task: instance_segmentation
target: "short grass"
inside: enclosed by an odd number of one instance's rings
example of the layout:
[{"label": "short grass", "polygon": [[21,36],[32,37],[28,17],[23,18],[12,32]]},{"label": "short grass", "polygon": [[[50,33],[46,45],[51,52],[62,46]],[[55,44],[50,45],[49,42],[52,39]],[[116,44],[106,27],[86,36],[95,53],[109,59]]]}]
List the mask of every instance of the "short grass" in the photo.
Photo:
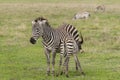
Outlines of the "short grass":
[{"label": "short grass", "polygon": [[[95,1],[87,0],[53,0],[19,0],[21,1],[15,0],[0,0],[0,80],[120,80],[120,4],[119,6],[120,1],[118,0],[93,0]],[[53,27],[57,27],[64,22],[72,24],[80,31],[82,32],[84,39],[83,49],[85,50],[84,54],[78,54],[81,64],[86,75],[85,77],[81,76],[80,75],[79,77],[80,73],[75,71],[75,67],[73,57],[71,57],[69,67],[69,72],[70,78],[67,78],[64,76],[55,77],[51,76],[46,76],[46,59],[44,54],[43,47],[41,42],[41,38],[36,45],[34,45],[30,44],[29,40],[31,36],[31,21],[37,17],[40,17],[38,16],[43,16],[48,19],[49,22]],[[85,20],[79,20],[73,21],[72,19],[73,15],[77,12],[81,12],[83,11],[88,11],[91,13],[91,17],[89,19]],[[100,4],[105,4],[107,10],[103,13],[99,12],[95,13],[94,11],[96,6]],[[57,54],[56,61],[56,71],[58,70],[59,54]]]}]

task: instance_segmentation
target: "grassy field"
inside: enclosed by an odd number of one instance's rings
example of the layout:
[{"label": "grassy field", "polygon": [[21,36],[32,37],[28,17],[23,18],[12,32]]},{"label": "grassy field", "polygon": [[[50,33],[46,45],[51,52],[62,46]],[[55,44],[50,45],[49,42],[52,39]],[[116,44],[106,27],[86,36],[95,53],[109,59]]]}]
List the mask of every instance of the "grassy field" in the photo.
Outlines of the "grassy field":
[{"label": "grassy field", "polygon": [[[95,1],[89,0],[55,0],[19,0],[21,1],[15,0],[0,0],[0,80],[120,80],[120,4],[119,6],[120,2],[119,0],[93,0]],[[69,72],[70,78],[66,78],[63,74],[63,76],[56,77],[52,76],[46,76],[46,59],[44,54],[43,47],[41,42],[41,38],[36,45],[34,45],[30,44],[29,40],[31,36],[31,21],[37,17],[40,17],[38,16],[43,16],[48,19],[49,23],[54,27],[57,27],[64,22],[69,23],[75,26],[78,30],[82,32],[85,41],[84,42],[83,46],[82,46],[84,50],[84,54],[78,54],[81,65],[86,75],[85,77],[80,76],[79,77],[80,73],[75,71],[75,67],[73,57],[71,57],[69,67]],[[82,11],[88,11],[91,13],[91,17],[89,19],[85,20],[77,20],[73,21],[72,19],[73,15],[77,12],[81,12]],[[95,7],[100,4],[104,4],[107,10],[103,13],[99,12],[95,13]],[[58,67],[59,58],[59,54],[57,54],[56,61],[56,71]]]}]

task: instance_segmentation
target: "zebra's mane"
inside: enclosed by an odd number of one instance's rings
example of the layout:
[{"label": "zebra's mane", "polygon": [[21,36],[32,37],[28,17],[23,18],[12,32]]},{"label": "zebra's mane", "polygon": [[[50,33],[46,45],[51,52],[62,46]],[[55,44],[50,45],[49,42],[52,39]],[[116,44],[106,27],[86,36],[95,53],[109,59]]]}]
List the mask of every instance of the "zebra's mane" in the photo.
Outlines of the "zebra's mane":
[{"label": "zebra's mane", "polygon": [[46,24],[50,27],[48,20],[43,17],[39,17],[34,20],[36,22],[46,20]]},{"label": "zebra's mane", "polygon": [[36,22],[46,20],[46,21],[48,20],[42,17],[39,17],[34,20]]}]

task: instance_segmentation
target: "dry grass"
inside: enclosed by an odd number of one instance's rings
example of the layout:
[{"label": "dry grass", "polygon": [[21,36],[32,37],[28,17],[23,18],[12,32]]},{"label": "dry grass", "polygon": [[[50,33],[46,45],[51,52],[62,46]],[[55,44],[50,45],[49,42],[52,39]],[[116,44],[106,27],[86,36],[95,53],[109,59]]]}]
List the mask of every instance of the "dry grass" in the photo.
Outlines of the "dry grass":
[{"label": "dry grass", "polygon": [[[36,9],[43,10],[41,9],[46,10],[48,10],[52,8],[61,8],[59,9],[67,8],[65,9],[69,8],[67,9],[73,8],[71,9],[75,8],[83,10],[89,9],[87,10],[92,9],[94,12],[94,10],[96,7],[97,6],[100,4],[92,4],[86,3],[88,4],[84,3],[55,3],[57,4],[51,3],[31,3],[33,4],[29,3],[14,3],[16,4],[12,3],[1,3],[0,8],[1,6],[0,11],[3,12],[9,11],[12,12],[16,12],[17,9],[18,11],[21,10],[25,9],[25,10],[29,9],[27,10],[32,9],[30,10]],[[115,10],[113,11],[118,11],[119,13],[120,9],[119,5],[115,4],[114,5],[112,4],[107,4],[109,5],[105,5],[105,6],[107,10],[108,11]]]}]

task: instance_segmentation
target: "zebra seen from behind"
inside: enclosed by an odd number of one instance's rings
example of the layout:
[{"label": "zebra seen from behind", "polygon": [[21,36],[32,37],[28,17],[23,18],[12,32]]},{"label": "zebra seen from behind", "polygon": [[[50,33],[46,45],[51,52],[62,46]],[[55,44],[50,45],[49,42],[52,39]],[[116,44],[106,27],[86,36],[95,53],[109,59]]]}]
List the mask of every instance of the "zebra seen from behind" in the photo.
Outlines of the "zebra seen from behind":
[{"label": "zebra seen from behind", "polygon": [[[44,46],[46,58],[47,58],[47,75],[50,75],[50,53],[52,53],[52,74],[54,75],[55,58],[57,52],[60,52],[60,62],[59,67],[61,67],[62,63],[62,58],[64,54],[65,60],[63,66],[66,66],[65,73],[67,77],[68,75],[68,67],[69,57],[71,54],[75,56],[74,57],[76,65],[76,70],[77,70],[79,66],[80,70],[80,71],[83,75],[84,73],[80,65],[80,63],[77,57],[76,53],[81,50],[82,50],[81,45],[83,43],[83,39],[81,34],[81,40],[80,38],[77,30],[72,25],[68,24],[64,24],[59,27],[56,29],[55,29],[51,27],[46,19],[42,17],[40,17],[36,18],[36,19],[32,21],[32,37],[30,38],[30,42],[33,44],[35,44],[37,40],[38,40],[41,36],[43,40],[42,42]],[[63,69],[63,71],[61,73],[65,71]]]}]

